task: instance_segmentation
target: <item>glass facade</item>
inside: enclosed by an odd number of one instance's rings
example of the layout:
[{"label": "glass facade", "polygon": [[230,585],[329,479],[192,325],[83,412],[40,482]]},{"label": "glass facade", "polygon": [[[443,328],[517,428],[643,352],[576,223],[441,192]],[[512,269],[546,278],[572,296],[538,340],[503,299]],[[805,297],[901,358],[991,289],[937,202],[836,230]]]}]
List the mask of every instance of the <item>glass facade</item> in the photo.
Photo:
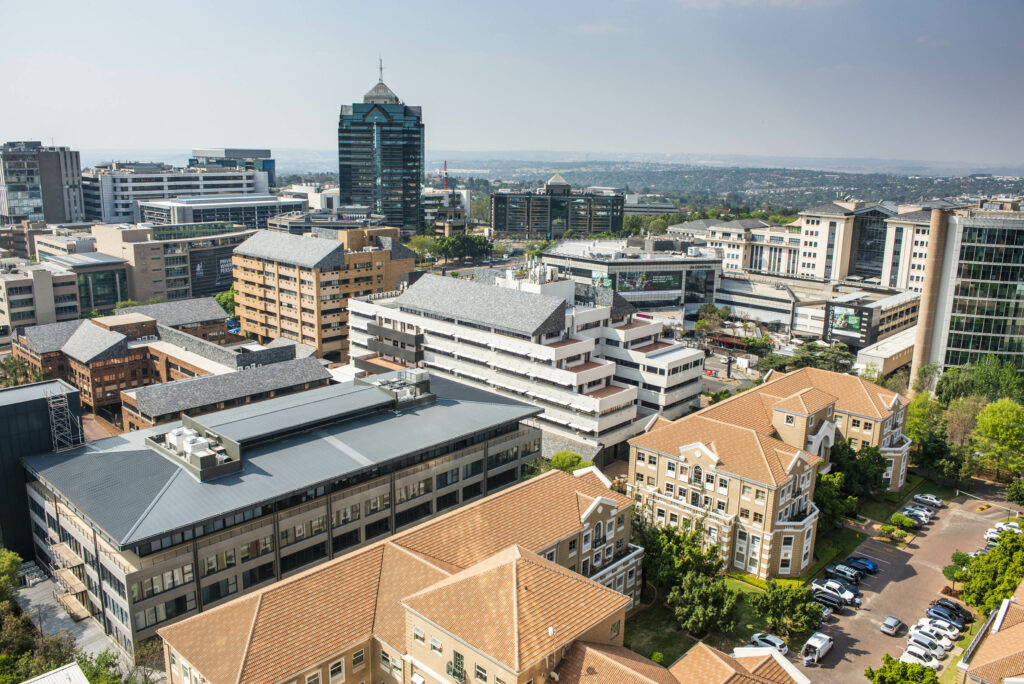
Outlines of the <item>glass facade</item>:
[{"label": "glass facade", "polygon": [[886,234],[887,230],[885,221],[891,214],[874,209],[855,216],[854,227],[856,239],[855,263],[852,270],[858,275],[868,277],[880,277],[882,272],[885,253]]},{"label": "glass facade", "polygon": [[43,196],[38,150],[25,149],[18,142],[0,147],[0,224],[17,223],[23,220],[44,220]]},{"label": "glass facade", "polygon": [[89,312],[95,309],[103,312],[112,310],[117,302],[128,300],[128,294],[126,269],[123,265],[116,268],[83,272],[78,274],[79,298],[81,311]]},{"label": "glass facade", "polygon": [[959,366],[992,354],[1011,357],[1020,366],[1024,355],[1024,219],[989,219],[977,217],[950,217],[950,231],[960,229],[960,245],[955,277],[950,284],[952,289],[952,306],[944,361],[946,366]]}]

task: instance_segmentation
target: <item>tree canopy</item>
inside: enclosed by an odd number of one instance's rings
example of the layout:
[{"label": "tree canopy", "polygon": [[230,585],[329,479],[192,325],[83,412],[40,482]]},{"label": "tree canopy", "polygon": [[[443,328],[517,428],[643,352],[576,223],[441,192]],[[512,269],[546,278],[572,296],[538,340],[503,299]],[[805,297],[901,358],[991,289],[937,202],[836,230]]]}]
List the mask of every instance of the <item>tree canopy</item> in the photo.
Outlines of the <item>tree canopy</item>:
[{"label": "tree canopy", "polygon": [[939,679],[932,669],[923,665],[902,663],[888,654],[884,654],[881,667],[874,669],[869,667],[864,670],[865,677],[874,684],[906,684],[910,683],[927,684],[939,684]]},{"label": "tree canopy", "polygon": [[1001,471],[1007,470],[1019,473],[1024,467],[1024,407],[1011,398],[1004,398],[987,405],[978,415],[972,442],[979,461],[983,466],[996,470],[997,474]]},{"label": "tree canopy", "polygon": [[961,599],[968,605],[976,607],[984,613],[990,612],[1001,604],[1002,600],[1011,596],[1024,578],[1024,536],[1008,531],[1001,534],[996,546],[987,553],[969,559],[963,567]]},{"label": "tree canopy", "polygon": [[813,591],[807,587],[769,580],[765,591],[752,593],[745,598],[750,604],[755,614],[766,622],[770,631],[787,636],[806,634],[816,628],[822,615],[822,606],[813,601]]},{"label": "tree canopy", "polygon": [[237,292],[233,284],[227,291],[216,294],[214,297],[217,302],[229,315],[233,316],[235,312],[235,299]]},{"label": "tree canopy", "polygon": [[9,355],[0,360],[0,388],[4,388],[43,381],[44,373],[23,359]]}]

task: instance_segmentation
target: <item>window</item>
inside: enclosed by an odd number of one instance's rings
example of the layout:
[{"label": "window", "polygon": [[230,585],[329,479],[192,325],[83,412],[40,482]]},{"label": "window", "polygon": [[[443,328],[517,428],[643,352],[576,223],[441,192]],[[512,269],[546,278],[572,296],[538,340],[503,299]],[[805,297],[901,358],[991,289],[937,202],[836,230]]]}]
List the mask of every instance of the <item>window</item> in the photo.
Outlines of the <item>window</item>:
[{"label": "window", "polygon": [[705,483],[714,486],[715,478],[714,474],[710,473],[708,473],[705,477]]},{"label": "window", "polygon": [[756,524],[763,524],[763,514],[756,512],[753,515],[753,522]]},{"label": "window", "polygon": [[815,419],[813,415],[812,415],[808,417],[808,427],[813,427],[814,423],[815,423]]},{"label": "window", "polygon": [[624,515],[619,515],[617,519],[617,529],[620,530],[624,529]]},{"label": "window", "polygon": [[749,509],[744,508],[740,508],[740,517],[743,519],[749,519],[750,515],[750,513]]},{"label": "window", "polygon": [[381,667],[390,673],[391,665],[390,658],[387,652],[381,650]]},{"label": "window", "polygon": [[364,661],[365,654],[364,650],[360,649],[354,653],[352,657],[352,661],[353,669],[356,669],[363,665]]},{"label": "window", "polygon": [[755,492],[755,500],[759,502],[764,502],[766,497],[766,491],[758,488]]},{"label": "window", "polygon": [[475,677],[477,680],[486,682],[488,677],[486,669],[485,669],[479,665],[475,665]]},{"label": "window", "polygon": [[655,467],[657,463],[657,457],[653,455],[649,455],[648,458],[648,465],[652,467]]},{"label": "window", "polygon": [[788,425],[794,425],[795,423],[795,417],[791,415],[786,415],[785,418],[785,424]]},{"label": "window", "polygon": [[307,675],[305,680],[306,684],[320,684],[320,673],[312,673],[314,674]]},{"label": "window", "polygon": [[852,419],[851,422],[851,426],[854,428],[860,428],[862,422],[858,419]]},{"label": "window", "polygon": [[627,573],[627,583],[630,585],[634,584],[635,580],[635,569],[630,569]]},{"label": "window", "polygon": [[569,548],[569,556],[572,556],[576,554],[577,542],[575,539],[569,540],[568,550]]},{"label": "window", "polygon": [[665,493],[670,496],[674,494],[674,484],[672,483],[666,483],[665,486]]},{"label": "window", "polygon": [[639,463],[645,463],[646,461],[645,455],[641,452],[637,453],[636,461]]},{"label": "window", "polygon": [[782,543],[782,547],[792,547],[794,539],[792,536],[783,536]]},{"label": "window", "polygon": [[748,485],[743,485],[742,490],[742,496],[749,499],[753,491],[752,487]]},{"label": "window", "polygon": [[430,640],[430,648],[432,652],[439,655],[442,654],[443,650],[441,642],[433,636]]},{"label": "window", "polygon": [[671,513],[669,517],[669,523],[674,526],[678,525],[678,514],[674,513]]},{"label": "window", "polygon": [[610,634],[612,638],[616,637],[620,631],[620,622],[616,621],[611,625]]},{"label": "window", "polygon": [[789,558],[783,558],[780,562],[780,570],[790,570],[791,561]]},{"label": "window", "polygon": [[863,430],[867,431],[871,431],[873,428],[873,423],[871,422],[865,421],[863,424]]},{"label": "window", "polygon": [[421,643],[425,643],[425,634],[423,630],[419,627],[413,627],[413,636],[415,640]]},{"label": "window", "polygon": [[726,510],[726,501],[724,500],[718,500],[716,506],[717,510],[724,513]]},{"label": "window", "polygon": [[551,550],[551,551],[546,552],[545,557],[548,561],[555,562],[556,558],[556,550]]},{"label": "window", "polygon": [[344,661],[338,661],[331,664],[329,670],[330,680],[331,684],[335,684],[337,682],[342,682],[344,679]]},{"label": "window", "polygon": [[676,464],[670,460],[666,465],[666,470],[668,475],[674,477],[676,472]]},{"label": "window", "polygon": [[648,476],[647,479],[647,483],[649,486],[653,486],[657,483],[656,482],[655,478],[652,476]]}]

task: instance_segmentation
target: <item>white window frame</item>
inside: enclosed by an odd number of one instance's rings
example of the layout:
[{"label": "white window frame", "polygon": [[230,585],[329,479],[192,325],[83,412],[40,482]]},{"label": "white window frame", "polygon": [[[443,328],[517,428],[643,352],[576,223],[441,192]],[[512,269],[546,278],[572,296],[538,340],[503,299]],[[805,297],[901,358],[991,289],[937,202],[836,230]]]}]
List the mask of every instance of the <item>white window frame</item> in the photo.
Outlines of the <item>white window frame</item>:
[{"label": "white window frame", "polygon": [[320,672],[316,672],[306,675],[305,680],[305,684],[320,684]]},{"label": "white window frame", "polygon": [[432,653],[439,655],[443,655],[443,645],[441,641],[434,637],[430,637],[430,648]]},{"label": "white window frame", "polygon": [[417,626],[413,626],[413,636],[414,640],[424,644],[426,639],[424,630]]},{"label": "white window frame", "polygon": [[[345,681],[345,663],[343,659],[330,664],[328,669],[330,684],[337,684]],[[340,668],[340,674],[336,675],[332,672],[336,666]]]}]

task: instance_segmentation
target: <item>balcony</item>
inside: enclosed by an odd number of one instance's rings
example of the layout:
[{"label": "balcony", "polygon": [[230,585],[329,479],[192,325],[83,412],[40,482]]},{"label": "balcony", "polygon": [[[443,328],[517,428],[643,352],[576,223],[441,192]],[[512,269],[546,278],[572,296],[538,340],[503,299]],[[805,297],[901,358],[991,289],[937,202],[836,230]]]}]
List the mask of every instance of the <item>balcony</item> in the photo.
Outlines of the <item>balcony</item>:
[{"label": "balcony", "polygon": [[644,548],[633,544],[628,544],[624,550],[616,554],[608,563],[599,570],[595,569],[594,573],[589,577],[594,581],[601,583],[614,576],[625,567],[638,563],[644,554]]},{"label": "balcony", "polygon": [[371,338],[367,342],[367,349],[378,354],[392,356],[400,359],[408,363],[414,364],[423,360],[423,351],[407,348],[400,347]]},{"label": "balcony", "polygon": [[76,556],[71,550],[66,543],[62,542],[50,546],[50,550],[54,560],[54,565],[59,568],[64,568],[71,569],[84,564],[83,561]]},{"label": "balcony", "polygon": [[607,536],[601,536],[593,538],[592,548],[596,550],[597,549],[603,547],[607,540]]},{"label": "balcony", "polygon": [[446,663],[446,674],[457,682],[465,682],[466,680],[465,670],[463,666],[450,662]]}]

